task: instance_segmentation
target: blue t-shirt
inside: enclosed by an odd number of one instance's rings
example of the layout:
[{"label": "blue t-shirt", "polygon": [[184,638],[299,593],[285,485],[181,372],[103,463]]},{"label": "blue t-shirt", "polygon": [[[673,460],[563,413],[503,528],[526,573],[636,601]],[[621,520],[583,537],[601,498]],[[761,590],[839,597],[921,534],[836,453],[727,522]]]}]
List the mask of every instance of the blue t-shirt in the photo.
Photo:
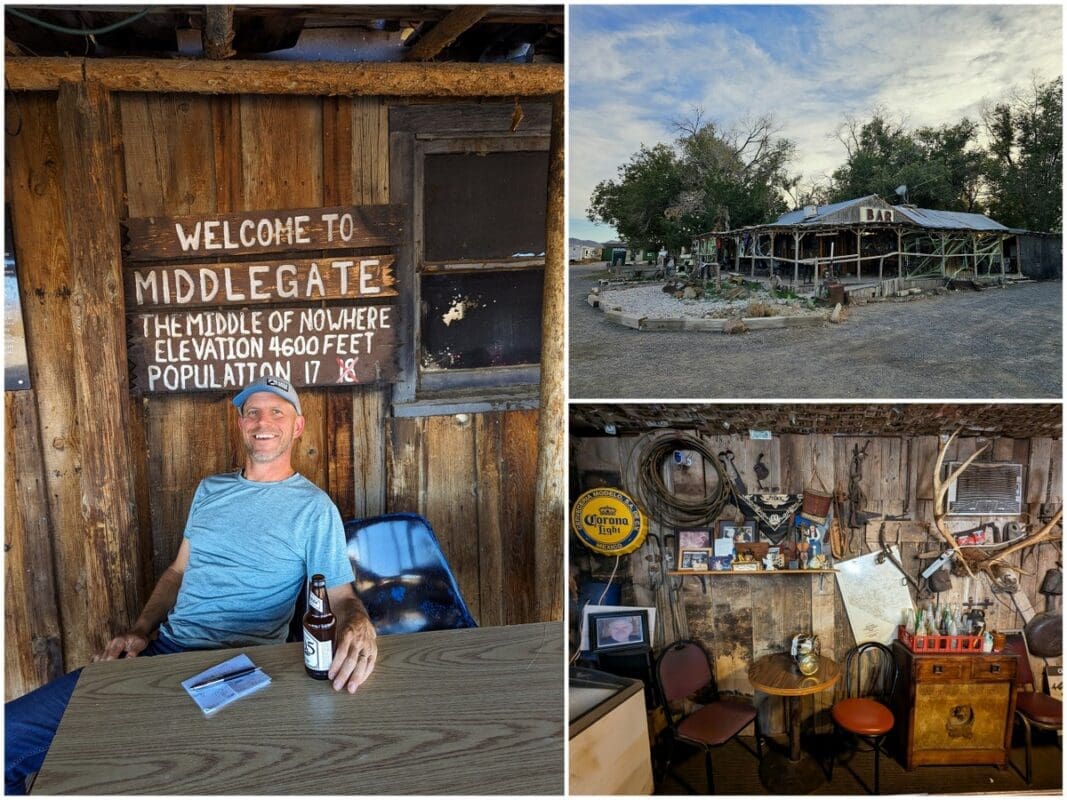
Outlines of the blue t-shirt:
[{"label": "blue t-shirt", "polygon": [[251,482],[236,471],[203,479],[195,493],[184,534],[190,545],[190,555],[175,605],[160,632],[185,648],[240,647],[284,642],[296,600],[310,574],[322,573],[328,588],[353,581],[353,572],[346,554],[344,531],[338,510],[328,496],[299,473],[278,482]]}]

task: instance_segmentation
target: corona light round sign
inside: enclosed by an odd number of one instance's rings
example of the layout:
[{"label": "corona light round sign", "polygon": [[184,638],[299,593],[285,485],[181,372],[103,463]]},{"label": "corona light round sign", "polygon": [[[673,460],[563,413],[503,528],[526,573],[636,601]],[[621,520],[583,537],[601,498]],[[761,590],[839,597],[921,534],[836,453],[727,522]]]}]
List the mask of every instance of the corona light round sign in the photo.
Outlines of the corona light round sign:
[{"label": "corona light round sign", "polygon": [[606,555],[620,555],[632,552],[641,546],[647,534],[647,528],[640,510],[631,498],[619,490],[611,488],[598,488],[586,492],[579,497],[572,508],[572,528],[584,544],[595,552]]}]

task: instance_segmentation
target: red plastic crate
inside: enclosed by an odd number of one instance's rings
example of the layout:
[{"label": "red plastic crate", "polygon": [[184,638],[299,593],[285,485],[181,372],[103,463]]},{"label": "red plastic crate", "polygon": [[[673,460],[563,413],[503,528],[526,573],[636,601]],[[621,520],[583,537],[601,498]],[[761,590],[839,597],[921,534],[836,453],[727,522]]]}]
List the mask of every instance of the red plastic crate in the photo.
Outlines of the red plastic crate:
[{"label": "red plastic crate", "polygon": [[931,653],[950,654],[971,653],[978,654],[982,653],[982,635],[910,635],[902,624],[898,629],[898,638],[907,648],[916,653],[927,654]]}]

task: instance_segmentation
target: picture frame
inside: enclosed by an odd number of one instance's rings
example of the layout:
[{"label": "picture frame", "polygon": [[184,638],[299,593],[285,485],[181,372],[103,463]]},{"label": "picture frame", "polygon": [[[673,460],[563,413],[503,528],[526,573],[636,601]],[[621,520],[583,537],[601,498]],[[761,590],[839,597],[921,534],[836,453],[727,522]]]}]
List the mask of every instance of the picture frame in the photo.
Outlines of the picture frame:
[{"label": "picture frame", "polygon": [[740,527],[742,537],[741,541],[748,542],[756,542],[758,539],[758,529],[756,519],[745,519]]},{"label": "picture frame", "polygon": [[678,569],[682,571],[701,572],[708,571],[711,559],[713,556],[713,551],[708,548],[687,548],[679,551]]},{"label": "picture frame", "polygon": [[731,520],[726,520],[718,522],[718,538],[723,539],[728,538],[732,541],[740,541],[737,537],[739,527],[737,523]]},{"label": "picture frame", "polygon": [[707,529],[699,530],[679,530],[677,534],[678,538],[678,550],[698,548],[707,548],[711,546],[711,531]]},{"label": "picture frame", "polygon": [[589,619],[590,650],[594,653],[608,652],[626,649],[648,649],[651,645],[648,612],[644,609],[626,609],[618,611],[590,614]]}]

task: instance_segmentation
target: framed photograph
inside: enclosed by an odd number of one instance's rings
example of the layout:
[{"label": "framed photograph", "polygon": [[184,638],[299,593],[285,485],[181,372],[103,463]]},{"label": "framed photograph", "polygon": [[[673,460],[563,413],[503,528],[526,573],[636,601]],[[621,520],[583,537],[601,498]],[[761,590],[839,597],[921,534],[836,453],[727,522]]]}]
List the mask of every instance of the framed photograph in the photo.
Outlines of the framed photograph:
[{"label": "framed photograph", "polygon": [[649,630],[656,630],[657,610],[654,606],[644,607],[613,605],[596,605],[591,602],[582,608],[580,649],[584,652],[590,652],[595,641],[594,628],[591,622],[591,616],[595,614],[607,613],[633,615],[644,611],[647,615]]},{"label": "framed photograph", "polygon": [[728,571],[732,568],[733,556],[714,556],[711,561],[709,567],[711,571]]},{"label": "framed photograph", "polygon": [[685,530],[678,532],[678,544],[679,550],[697,548],[707,548],[711,546],[711,530]]},{"label": "framed photograph", "polygon": [[589,619],[590,624],[591,650],[595,653],[611,651],[626,648],[647,648],[651,646],[647,610],[628,609],[624,611],[590,614]]},{"label": "framed photograph", "polygon": [[748,542],[753,542],[757,541],[757,522],[753,519],[746,519],[740,527],[742,537],[741,541]]},{"label": "framed photograph", "polygon": [[732,521],[721,521],[718,525],[718,532],[719,538],[728,538],[733,541],[743,541],[738,539],[739,527],[737,523]]},{"label": "framed photograph", "polygon": [[712,556],[712,551],[707,548],[692,548],[680,550],[678,570],[686,571],[708,571],[710,560]]}]

